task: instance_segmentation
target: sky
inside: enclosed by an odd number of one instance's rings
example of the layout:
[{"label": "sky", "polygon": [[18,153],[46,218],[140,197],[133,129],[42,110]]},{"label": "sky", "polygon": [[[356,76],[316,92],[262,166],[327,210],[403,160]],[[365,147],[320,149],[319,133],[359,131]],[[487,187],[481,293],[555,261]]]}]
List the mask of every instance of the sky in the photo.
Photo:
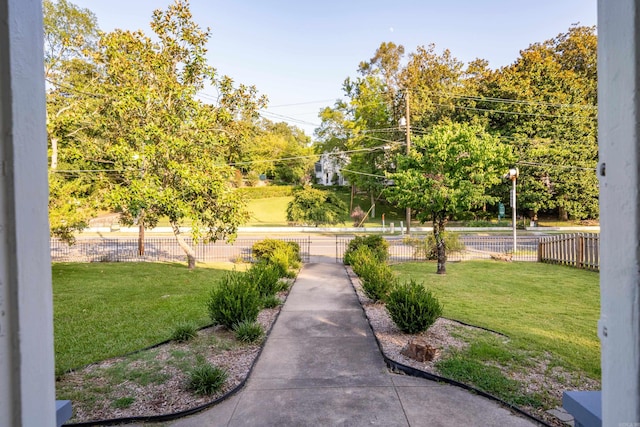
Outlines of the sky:
[{"label": "sky", "polygon": [[[194,21],[204,28],[210,27],[212,35],[208,47],[209,64],[238,83],[256,86],[259,92],[269,97],[269,106],[263,116],[274,121],[285,121],[302,129],[310,136],[320,123],[318,112],[342,97],[342,84],[346,77],[356,77],[359,63],[370,59],[383,41],[404,45],[406,53],[414,52],[417,47],[435,43],[438,54],[448,48],[453,56],[466,63],[478,58],[486,59],[493,69],[514,63],[521,51],[533,43],[545,41],[567,31],[572,24],[596,25],[597,0],[399,0],[391,1],[369,0],[332,0],[316,1],[294,0],[190,0]],[[110,31],[116,28],[151,32],[149,25],[153,9],[166,9],[172,0],[69,0],[74,4],[92,11],[96,16],[101,30]]]}]

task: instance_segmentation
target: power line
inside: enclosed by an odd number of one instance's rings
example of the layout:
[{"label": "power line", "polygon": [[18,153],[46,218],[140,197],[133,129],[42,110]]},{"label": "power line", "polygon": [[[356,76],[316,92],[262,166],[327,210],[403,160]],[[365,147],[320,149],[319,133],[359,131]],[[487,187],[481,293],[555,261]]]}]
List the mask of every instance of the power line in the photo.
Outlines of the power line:
[{"label": "power line", "polygon": [[573,169],[589,171],[593,171],[595,172],[598,168],[591,168],[578,166],[566,165],[544,164],[524,161],[520,161],[515,163],[520,165],[537,167],[554,168]]},{"label": "power line", "polygon": [[50,169],[49,172],[52,173],[102,173],[100,172],[109,173],[115,173],[136,172],[140,172],[144,169],[85,169]]},{"label": "power line", "polygon": [[[592,105],[576,104],[554,103],[539,101],[533,101],[514,99],[504,98],[488,97],[465,95],[435,91],[424,91],[426,92],[460,99],[473,100],[483,102],[514,104],[519,104],[535,106],[543,106],[563,108],[597,109],[597,107]],[[417,89],[412,90],[412,92],[416,93]]]},{"label": "power line", "polygon": [[[294,117],[287,116],[267,111],[261,111],[258,113],[262,116],[266,115],[271,117],[272,118],[289,121],[300,124],[313,126],[316,127],[320,127],[321,125],[319,124],[306,121],[294,118]],[[270,117],[265,117],[268,118]]]},{"label": "power line", "polygon": [[[433,103],[432,105],[449,108],[450,107],[467,110],[478,111],[482,111],[496,113],[514,115],[523,115],[535,117],[558,118],[565,118],[569,119],[580,118],[587,118],[582,116],[572,115],[563,115],[541,114],[535,113],[517,112],[500,110],[479,108],[473,107],[469,107],[457,105],[447,105],[443,104]],[[592,117],[589,119],[596,119],[596,117]]]},{"label": "power line", "polygon": [[346,172],[355,174],[368,176],[386,179],[388,177],[381,175],[371,174],[369,173],[359,172],[347,169],[342,168],[341,171],[342,172]]},{"label": "power line", "polygon": [[325,100],[322,100],[312,101],[293,103],[286,104],[272,105],[268,106],[268,108],[277,108],[295,106],[324,103],[327,102],[335,101],[335,99],[329,99]]}]

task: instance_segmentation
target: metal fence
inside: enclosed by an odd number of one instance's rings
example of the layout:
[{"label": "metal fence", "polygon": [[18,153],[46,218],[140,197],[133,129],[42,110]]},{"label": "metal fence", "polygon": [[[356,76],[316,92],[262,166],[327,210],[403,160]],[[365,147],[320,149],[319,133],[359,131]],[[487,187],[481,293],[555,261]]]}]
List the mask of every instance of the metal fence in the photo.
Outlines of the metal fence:
[{"label": "metal fence", "polygon": [[[50,242],[52,260],[59,262],[126,262],[149,261],[186,261],[186,256],[174,237],[153,237],[144,239],[144,255],[138,255],[138,238],[116,237],[112,238],[78,238],[73,246],[53,237]],[[222,241],[194,244],[190,238],[185,238],[186,242],[194,248],[196,255],[196,260],[200,262],[229,261],[239,261],[250,262],[254,261],[252,254],[252,244],[265,239],[237,239],[232,243]],[[300,247],[300,254],[303,262],[309,262],[311,238],[283,238],[278,240],[298,243]]]},{"label": "metal fence", "polygon": [[[489,259],[497,255],[509,255],[513,261],[528,261],[533,262],[538,261],[538,248],[539,236],[518,236],[516,240],[517,244],[515,255],[513,251],[513,237],[498,235],[493,236],[459,235],[459,239],[465,248],[455,251],[447,251],[447,257],[448,261],[457,261],[479,259]],[[390,262],[422,261],[433,259],[427,248],[426,240],[430,236],[419,236],[410,238],[400,238],[396,237],[387,239],[389,246],[388,250]],[[336,236],[336,262],[341,262],[350,241],[353,240],[354,236]]]},{"label": "metal fence", "polygon": [[555,236],[544,237],[540,240],[538,252],[538,260],[541,262],[568,265],[579,268],[599,271],[599,234],[595,233],[579,233],[577,234],[567,234]]}]

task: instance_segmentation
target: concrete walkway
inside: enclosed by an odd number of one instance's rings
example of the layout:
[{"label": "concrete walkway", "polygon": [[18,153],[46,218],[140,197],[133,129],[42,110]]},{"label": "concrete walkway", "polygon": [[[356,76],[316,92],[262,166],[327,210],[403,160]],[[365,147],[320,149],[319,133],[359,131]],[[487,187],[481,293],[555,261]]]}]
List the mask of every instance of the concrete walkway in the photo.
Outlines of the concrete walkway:
[{"label": "concrete walkway", "polygon": [[359,302],[342,265],[328,262],[306,264],[302,269],[245,388],[233,397],[206,411],[170,424],[176,427],[228,426],[471,426],[532,426],[536,424],[515,415],[493,402],[458,388],[412,377],[392,374],[388,372]]}]

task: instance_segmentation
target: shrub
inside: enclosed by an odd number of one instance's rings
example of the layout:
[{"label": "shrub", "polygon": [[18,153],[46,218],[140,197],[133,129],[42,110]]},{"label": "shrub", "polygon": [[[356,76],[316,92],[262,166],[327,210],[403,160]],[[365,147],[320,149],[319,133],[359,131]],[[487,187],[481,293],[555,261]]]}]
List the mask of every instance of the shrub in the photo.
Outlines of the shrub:
[{"label": "shrub", "polygon": [[268,262],[275,267],[276,267],[280,277],[291,277],[290,268],[298,268],[299,264],[296,259],[296,258],[292,256],[291,248],[285,248],[281,247],[275,249],[272,254]]},{"label": "shrub", "polygon": [[188,388],[197,394],[202,395],[210,395],[220,390],[224,384],[228,376],[227,372],[224,369],[217,367],[205,362],[201,362],[189,372],[189,379]]},{"label": "shrub", "polygon": [[343,259],[345,265],[351,265],[353,252],[361,246],[366,246],[370,248],[374,257],[380,262],[385,262],[388,258],[388,243],[381,235],[370,235],[368,236],[358,236],[351,240],[345,253]]},{"label": "shrub", "polygon": [[260,293],[257,288],[250,283],[244,273],[230,272],[221,279],[216,287],[212,292],[208,304],[208,308],[211,319],[216,323],[223,325],[230,329],[236,324],[245,321],[255,322],[261,306]]},{"label": "shrub", "polygon": [[388,265],[379,263],[374,261],[374,262],[365,265],[365,267],[361,277],[363,290],[366,295],[374,301],[385,301],[387,298],[390,291],[397,282],[396,276]]},{"label": "shrub", "polygon": [[184,322],[177,324],[173,331],[171,337],[173,341],[181,342],[185,342],[190,340],[197,335],[197,330],[196,326],[192,323],[188,322]]},{"label": "shrub", "polygon": [[257,322],[249,322],[245,321],[239,323],[234,326],[234,330],[236,334],[236,337],[239,341],[251,343],[256,341],[261,338],[264,334],[264,332],[261,324]]},{"label": "shrub", "polygon": [[364,293],[370,298],[375,301],[384,301],[392,287],[396,284],[397,280],[393,272],[387,264],[379,262],[371,249],[367,246],[360,246],[352,253],[351,258],[352,266],[354,271],[361,279]]},{"label": "shrub", "polygon": [[282,302],[278,297],[274,295],[270,295],[262,298],[262,304],[261,304],[263,308],[274,308],[279,306]]},{"label": "shrub", "polygon": [[346,204],[333,192],[315,189],[305,185],[305,187],[295,190],[293,194],[293,200],[287,205],[287,221],[299,224],[312,224],[316,226],[328,224],[331,225],[345,222],[342,219],[348,211]]},{"label": "shrub", "polygon": [[[414,253],[414,257],[417,259],[437,260],[437,250],[435,238],[432,233],[424,237],[424,239],[406,237],[402,242],[415,248]],[[458,234],[452,233],[445,233],[444,239],[446,251],[447,253],[458,252],[465,249],[465,245],[459,238]]]},{"label": "shrub", "polygon": [[276,294],[278,291],[282,290],[282,286],[280,283],[281,272],[279,266],[270,264],[264,261],[260,261],[252,266],[245,274],[246,281],[250,284],[256,287],[261,297],[271,296]]},{"label": "shrub", "polygon": [[301,260],[300,255],[300,247],[298,243],[294,242],[287,242],[275,239],[265,239],[255,243],[252,248],[252,252],[254,257],[259,260],[264,260],[271,263],[276,263],[282,267],[286,265],[283,272],[288,273],[288,268],[298,268]]},{"label": "shrub", "polygon": [[386,307],[394,323],[405,333],[413,334],[427,330],[442,314],[442,307],[437,298],[420,283],[411,280],[397,286],[392,290],[388,298]]}]

